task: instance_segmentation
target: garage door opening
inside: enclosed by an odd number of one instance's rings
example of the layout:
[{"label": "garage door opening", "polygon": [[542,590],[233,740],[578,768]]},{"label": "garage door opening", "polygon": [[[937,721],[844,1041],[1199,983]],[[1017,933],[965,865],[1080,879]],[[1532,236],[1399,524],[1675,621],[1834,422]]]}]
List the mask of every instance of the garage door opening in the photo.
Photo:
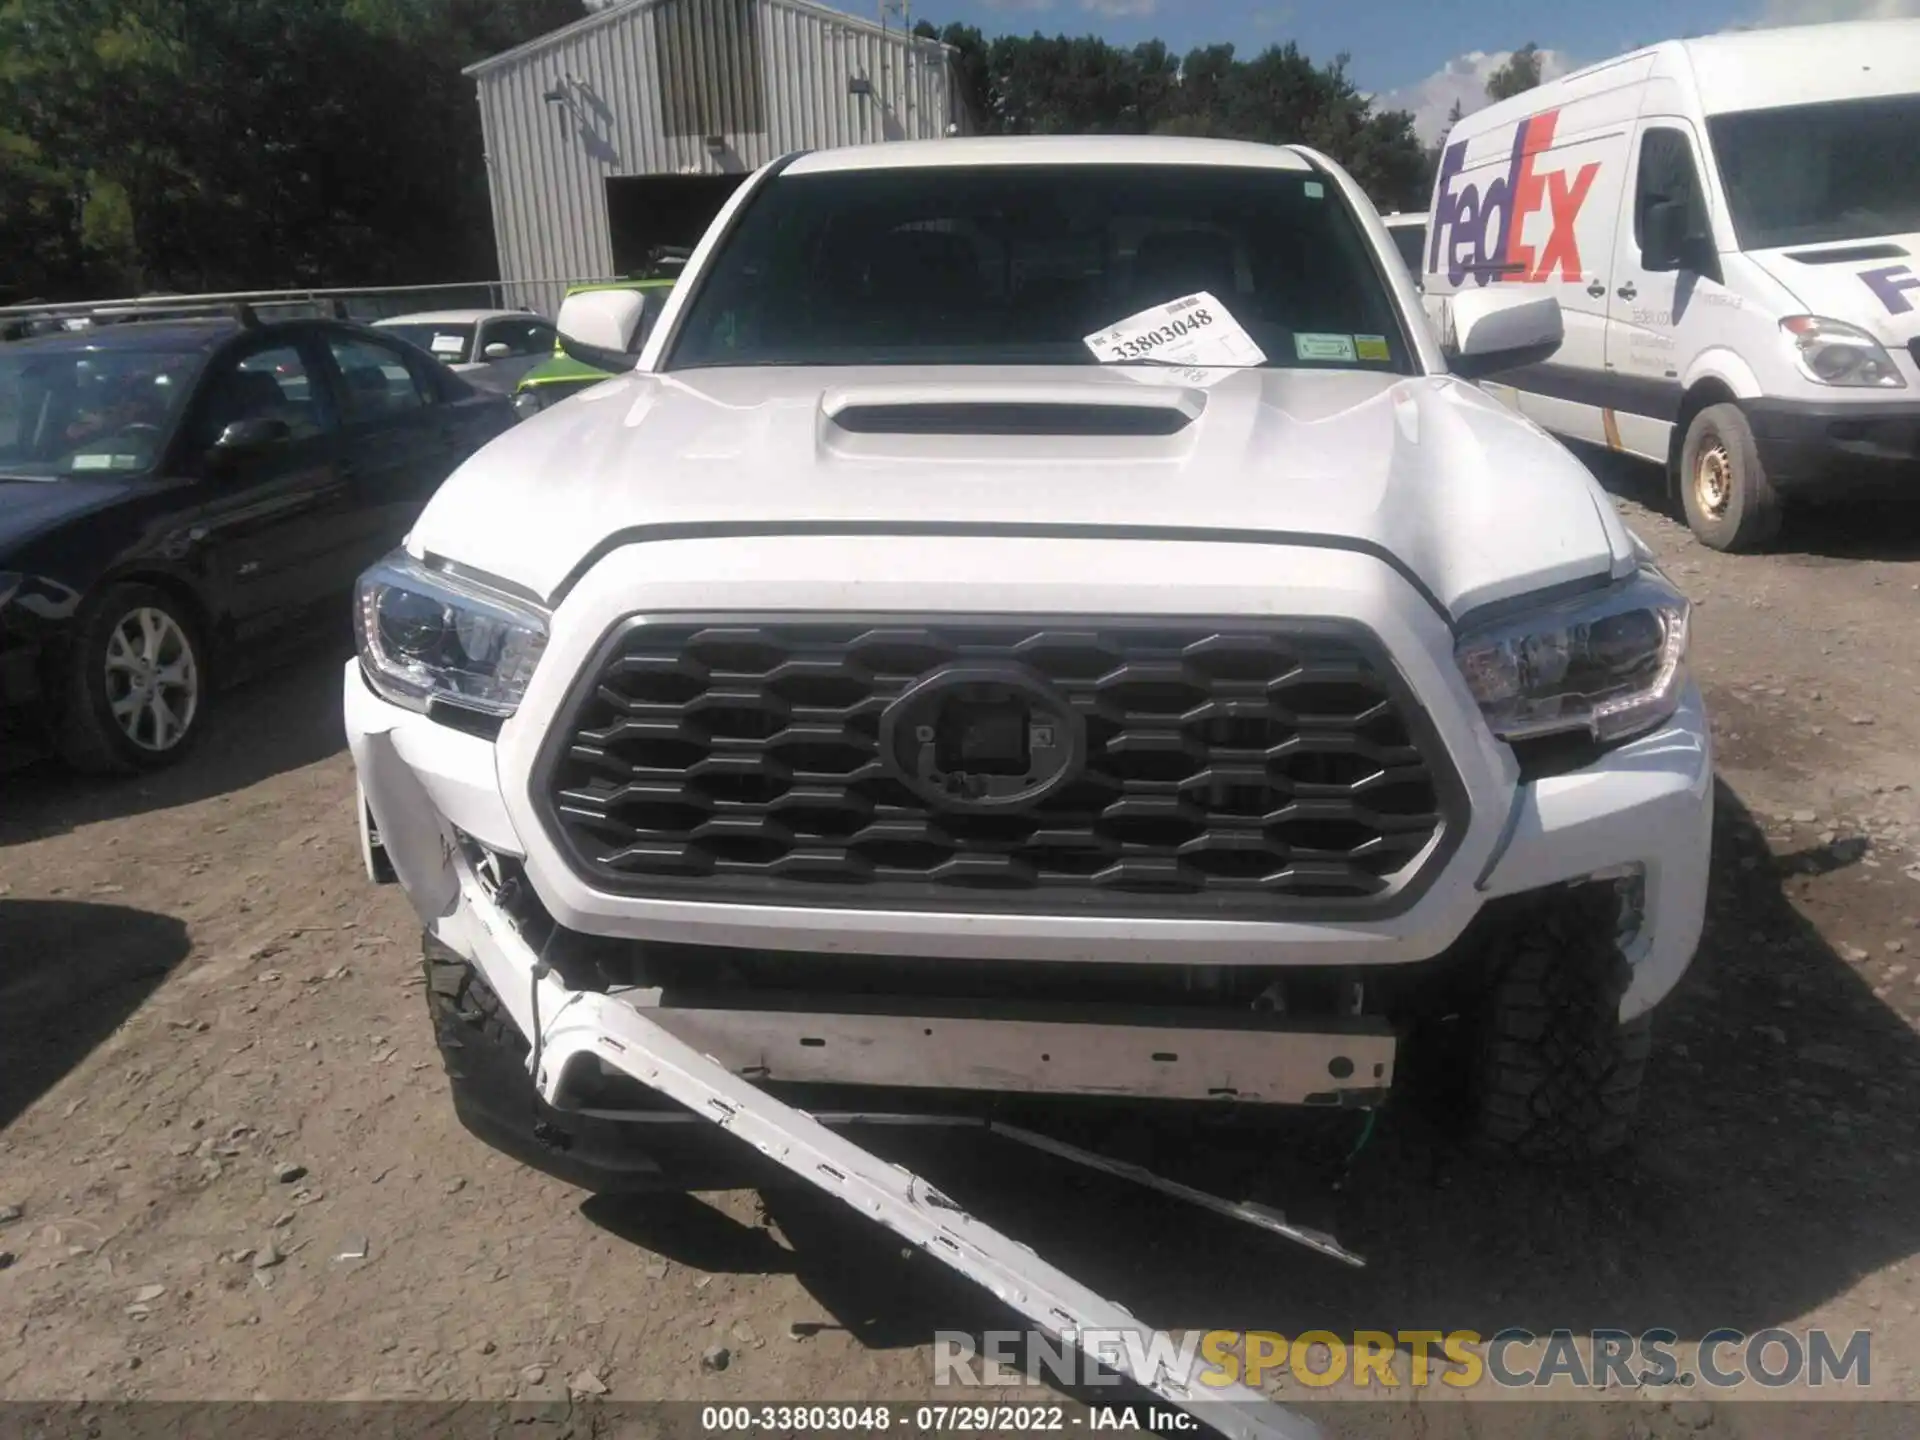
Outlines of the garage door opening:
[{"label": "garage door opening", "polygon": [[608,178],[605,183],[615,273],[632,274],[645,269],[653,252],[663,246],[690,247],[698,242],[711,221],[746,177],[743,173],[720,175],[663,175]]}]

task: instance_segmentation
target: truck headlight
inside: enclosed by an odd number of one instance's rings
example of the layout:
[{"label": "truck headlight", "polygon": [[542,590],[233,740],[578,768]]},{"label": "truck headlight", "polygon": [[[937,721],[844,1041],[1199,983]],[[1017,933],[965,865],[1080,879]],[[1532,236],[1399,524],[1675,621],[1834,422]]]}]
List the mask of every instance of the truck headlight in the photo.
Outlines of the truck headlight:
[{"label": "truck headlight", "polygon": [[1807,315],[1785,317],[1780,323],[1782,331],[1793,346],[1799,368],[1806,377],[1818,384],[1842,387],[1905,388],[1905,382],[1885,348],[1866,330],[1834,319]]},{"label": "truck headlight", "polygon": [[532,604],[498,592],[468,578],[432,569],[398,550],[360,576],[357,588],[357,644],[362,667],[372,688],[392,702],[423,712],[435,700],[493,716],[510,716],[518,706],[548,640],[548,616]]},{"label": "truck headlight", "polygon": [[543,392],[536,388],[524,388],[515,391],[512,397],[512,406],[517,417],[522,420],[528,419],[537,414],[545,407],[546,398]]},{"label": "truck headlight", "polygon": [[1583,730],[1600,742],[1620,740],[1658,725],[1674,713],[1685,685],[1690,608],[1685,598],[1655,570],[1649,568],[1603,593],[1543,607],[1467,634],[1456,645],[1456,660],[1495,735],[1507,740]]}]

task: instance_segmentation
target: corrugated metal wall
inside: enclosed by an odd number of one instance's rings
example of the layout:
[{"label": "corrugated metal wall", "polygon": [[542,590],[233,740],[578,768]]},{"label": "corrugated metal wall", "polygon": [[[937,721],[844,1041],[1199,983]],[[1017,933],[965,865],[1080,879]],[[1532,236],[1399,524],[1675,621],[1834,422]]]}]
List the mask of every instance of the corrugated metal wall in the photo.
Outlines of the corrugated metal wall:
[{"label": "corrugated metal wall", "polygon": [[[608,176],[748,171],[791,151],[899,139],[937,138],[965,120],[945,48],[802,0],[645,0],[609,10],[477,68],[477,80],[502,275],[511,301],[553,313],[569,279],[605,277],[614,265],[604,186]],[[854,81],[866,81],[871,95],[851,94]]]}]

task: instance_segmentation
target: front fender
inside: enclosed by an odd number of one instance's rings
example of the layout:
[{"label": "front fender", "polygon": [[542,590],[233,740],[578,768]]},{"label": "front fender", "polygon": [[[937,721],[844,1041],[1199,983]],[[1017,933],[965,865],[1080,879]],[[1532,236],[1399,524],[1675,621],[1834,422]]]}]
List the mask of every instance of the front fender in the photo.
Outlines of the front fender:
[{"label": "front fender", "polygon": [[1683,388],[1688,392],[1704,381],[1717,381],[1728,387],[1737,399],[1748,400],[1759,397],[1763,392],[1754,370],[1738,353],[1727,347],[1713,347],[1702,352],[1694,358],[1683,378]]}]

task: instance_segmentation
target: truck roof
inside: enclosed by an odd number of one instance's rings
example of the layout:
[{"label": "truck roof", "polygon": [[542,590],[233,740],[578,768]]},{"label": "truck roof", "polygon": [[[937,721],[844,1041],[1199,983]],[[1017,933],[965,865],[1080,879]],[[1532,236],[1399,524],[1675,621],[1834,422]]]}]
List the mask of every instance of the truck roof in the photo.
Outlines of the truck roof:
[{"label": "truck roof", "polygon": [[795,159],[784,173],[798,175],[881,169],[963,167],[1003,165],[1084,165],[1113,164],[1259,168],[1304,172],[1314,167],[1295,147],[1236,141],[1170,136],[1005,136],[893,142],[809,152]]}]

